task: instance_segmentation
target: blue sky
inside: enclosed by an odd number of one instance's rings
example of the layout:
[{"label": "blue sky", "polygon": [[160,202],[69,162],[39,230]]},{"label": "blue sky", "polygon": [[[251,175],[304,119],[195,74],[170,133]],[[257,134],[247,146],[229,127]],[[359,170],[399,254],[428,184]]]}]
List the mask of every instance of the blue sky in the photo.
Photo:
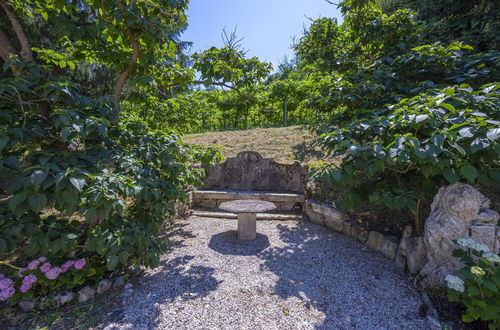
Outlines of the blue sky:
[{"label": "blue sky", "polygon": [[247,56],[257,56],[262,60],[273,62],[275,68],[281,61],[284,55],[292,55],[290,47],[294,36],[298,39],[303,31],[304,26],[310,26],[310,21],[305,16],[314,19],[322,17],[336,17],[340,20],[340,14],[335,5],[328,4],[325,0],[190,0],[188,15],[189,26],[182,36],[182,40],[194,42],[191,52],[204,50],[212,46],[221,47],[223,44],[221,36],[222,31],[225,27],[227,32],[232,32],[236,26],[238,37],[243,38],[242,45],[248,52]]}]

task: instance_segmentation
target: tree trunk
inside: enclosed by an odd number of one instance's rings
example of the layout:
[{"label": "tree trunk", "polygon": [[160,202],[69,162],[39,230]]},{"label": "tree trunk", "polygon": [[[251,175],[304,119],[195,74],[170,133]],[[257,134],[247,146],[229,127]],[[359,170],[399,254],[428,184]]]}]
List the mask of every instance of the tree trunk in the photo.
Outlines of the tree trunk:
[{"label": "tree trunk", "polygon": [[17,16],[17,15],[7,0],[0,0],[0,4],[10,22],[13,29],[16,35],[21,46],[21,50],[20,55],[25,59],[34,63],[34,59],[29,40],[20,21]]}]

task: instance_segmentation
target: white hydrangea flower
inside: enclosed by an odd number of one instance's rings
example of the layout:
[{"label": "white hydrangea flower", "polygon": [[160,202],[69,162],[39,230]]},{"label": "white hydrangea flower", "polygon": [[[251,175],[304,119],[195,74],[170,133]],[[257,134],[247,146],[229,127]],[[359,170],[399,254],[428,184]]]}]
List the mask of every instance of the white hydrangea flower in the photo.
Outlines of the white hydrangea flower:
[{"label": "white hydrangea flower", "polygon": [[463,237],[465,238],[458,238],[457,242],[460,246],[471,249],[478,252],[483,252],[487,253],[491,251],[489,249],[485,244],[477,242],[473,239],[469,237]]},{"label": "white hydrangea flower", "polygon": [[456,276],[452,275],[448,275],[445,279],[449,288],[459,292],[464,292],[465,290],[465,284],[462,279]]},{"label": "white hydrangea flower", "polygon": [[489,252],[487,253],[486,253],[482,256],[485,258],[489,261],[495,263],[500,263],[500,256],[496,254]]}]

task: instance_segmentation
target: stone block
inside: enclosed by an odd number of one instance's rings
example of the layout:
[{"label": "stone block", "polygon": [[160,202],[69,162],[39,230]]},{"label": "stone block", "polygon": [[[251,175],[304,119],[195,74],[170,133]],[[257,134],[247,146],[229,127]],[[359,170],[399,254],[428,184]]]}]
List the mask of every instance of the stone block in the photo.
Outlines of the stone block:
[{"label": "stone block", "polygon": [[383,254],[390,259],[394,259],[396,257],[398,248],[398,243],[396,238],[391,236],[387,237],[375,231],[371,231],[368,236],[368,238],[365,245]]},{"label": "stone block", "polygon": [[398,249],[396,257],[395,262],[398,267],[403,270],[407,270],[410,274],[415,275],[421,270],[424,265],[426,261],[426,256],[427,250],[422,236],[418,236],[416,237],[412,236],[413,232],[413,229],[411,225],[406,226],[400,243]]},{"label": "stone block", "polygon": [[367,239],[369,234],[368,230],[364,229],[364,228],[357,224],[353,224],[351,227],[351,237],[352,237],[362,243],[366,242]]},{"label": "stone block", "polygon": [[201,199],[195,201],[195,205],[199,207],[206,208],[216,208],[218,207],[217,202],[217,200],[213,199]]},{"label": "stone block", "polygon": [[396,257],[398,246],[398,242],[396,237],[392,236],[384,236],[384,240],[382,245],[379,251],[380,252],[390,259],[394,259]]},{"label": "stone block", "polygon": [[321,214],[327,218],[335,219],[339,221],[344,221],[344,213],[337,209],[333,207],[326,205],[317,203],[315,202],[309,201],[306,203],[308,203],[313,211],[317,213]]},{"label": "stone block", "polygon": [[59,300],[61,305],[68,303],[73,300],[75,295],[74,294],[73,292],[67,292],[66,294],[62,295],[60,295]]},{"label": "stone block", "polygon": [[381,245],[384,238],[384,235],[383,235],[378,232],[374,231],[370,231],[368,238],[365,244],[367,246],[374,250],[376,250],[378,251]]},{"label": "stone block", "polygon": [[495,247],[496,233],[497,225],[493,223],[487,223],[475,222],[470,224],[470,234],[471,238],[478,242],[480,242],[488,246],[489,250],[494,252]]},{"label": "stone block", "polygon": [[306,215],[311,222],[317,225],[324,226],[326,226],[324,217],[320,214],[316,213],[312,211],[308,211],[307,213],[306,211]]},{"label": "stone block", "polygon": [[294,209],[296,203],[292,202],[277,202],[275,203],[278,209],[279,210],[286,211],[290,211]]},{"label": "stone block", "polygon": [[88,301],[94,297],[95,295],[96,290],[93,288],[89,286],[86,286],[78,292],[78,300],[80,303],[84,303]]},{"label": "stone block", "polygon": [[497,224],[500,216],[499,215],[498,213],[493,210],[489,209],[482,209],[479,213],[476,218],[476,222],[481,222],[492,223]]},{"label": "stone block", "polygon": [[351,236],[351,232],[352,224],[350,221],[344,221],[343,224],[342,232],[346,235],[349,236]]},{"label": "stone block", "polygon": [[334,230],[338,232],[343,232],[343,221],[339,221],[339,219],[326,216],[323,216],[325,225],[329,228]]},{"label": "stone block", "polygon": [[33,311],[35,308],[35,299],[31,299],[29,300],[23,300],[19,301],[18,305],[21,309],[25,313]]},{"label": "stone block", "polygon": [[116,289],[121,287],[125,285],[126,281],[124,276],[119,276],[114,280],[113,285],[113,289]]},{"label": "stone block", "polygon": [[96,291],[96,293],[99,295],[111,289],[112,285],[112,281],[108,280],[109,279],[104,279],[99,282]]}]

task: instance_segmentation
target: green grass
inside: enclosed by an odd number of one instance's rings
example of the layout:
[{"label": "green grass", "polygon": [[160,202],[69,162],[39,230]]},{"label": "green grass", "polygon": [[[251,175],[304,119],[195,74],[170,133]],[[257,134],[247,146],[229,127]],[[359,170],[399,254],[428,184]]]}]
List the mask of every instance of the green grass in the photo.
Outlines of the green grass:
[{"label": "green grass", "polygon": [[298,161],[307,164],[311,164],[326,157],[318,148],[311,147],[311,143],[317,136],[301,126],[288,126],[290,127],[267,128],[233,131],[212,132],[208,133],[186,135],[183,139],[185,143],[203,145],[216,145],[220,147],[223,154],[226,158],[236,156],[239,152],[247,150],[256,151],[260,153],[267,158],[272,158],[281,163],[291,163]]}]

